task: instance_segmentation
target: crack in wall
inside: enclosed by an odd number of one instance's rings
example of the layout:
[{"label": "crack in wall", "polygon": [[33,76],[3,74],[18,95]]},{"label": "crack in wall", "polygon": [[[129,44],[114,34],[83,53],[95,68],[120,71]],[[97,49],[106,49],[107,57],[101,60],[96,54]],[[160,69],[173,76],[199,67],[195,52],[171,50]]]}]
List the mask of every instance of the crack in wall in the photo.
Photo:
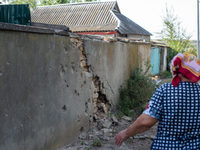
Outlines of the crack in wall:
[{"label": "crack in wall", "polygon": [[76,47],[78,47],[80,54],[80,65],[83,70],[83,71],[88,72],[90,72],[89,68],[91,67],[87,64],[87,58],[86,54],[84,50],[84,46],[83,41],[80,37],[71,37],[70,40]]},{"label": "crack in wall", "polygon": [[108,113],[111,106],[111,105],[108,100],[105,94],[103,93],[102,92],[102,84],[99,77],[97,75],[92,77],[94,78],[92,79],[94,87],[93,99],[93,103],[95,106],[94,113],[103,112],[107,114]]},{"label": "crack in wall", "polygon": [[[92,100],[94,108],[93,114],[101,113],[102,112],[106,114],[110,111],[111,105],[106,96],[102,91],[103,87],[103,83],[101,81],[99,76],[93,74],[95,73],[92,70],[90,65],[88,65],[87,56],[87,55],[84,48],[84,43],[83,39],[78,36],[74,37],[70,37],[70,41],[77,47],[78,47],[80,54],[80,66],[84,72],[90,73],[92,77],[92,82],[94,89],[93,88],[93,93]],[[85,109],[89,109],[88,108],[88,103],[85,103]],[[85,112],[87,112],[89,111],[85,110]]]}]

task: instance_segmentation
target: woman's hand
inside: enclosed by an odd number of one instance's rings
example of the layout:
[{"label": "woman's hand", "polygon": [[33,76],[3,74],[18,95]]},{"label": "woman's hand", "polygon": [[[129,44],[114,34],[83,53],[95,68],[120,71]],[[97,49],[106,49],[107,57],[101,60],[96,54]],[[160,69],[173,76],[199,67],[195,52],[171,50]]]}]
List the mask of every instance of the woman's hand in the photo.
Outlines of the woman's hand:
[{"label": "woman's hand", "polygon": [[115,143],[117,146],[121,146],[124,141],[128,138],[127,131],[126,129],[121,131],[115,136]]}]

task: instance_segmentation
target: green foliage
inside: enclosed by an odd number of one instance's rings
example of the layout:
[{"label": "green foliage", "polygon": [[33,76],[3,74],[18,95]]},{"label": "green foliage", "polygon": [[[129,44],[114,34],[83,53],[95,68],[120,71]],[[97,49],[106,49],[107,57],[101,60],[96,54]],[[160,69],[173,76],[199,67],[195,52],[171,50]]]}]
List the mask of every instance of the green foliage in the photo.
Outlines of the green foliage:
[{"label": "green foliage", "polygon": [[190,39],[191,37],[192,36],[187,34],[185,29],[181,27],[181,23],[178,19],[177,16],[174,15],[172,10],[169,10],[167,7],[166,10],[166,15],[163,19],[163,23],[164,25],[162,30],[160,34],[161,39],[171,48],[177,52],[181,53],[188,52],[195,54],[196,52],[196,48],[192,45]]},{"label": "green foliage", "polygon": [[168,48],[167,51],[167,71],[169,71],[170,73],[171,69],[170,71],[170,66],[171,60],[172,60],[174,56],[178,54],[179,53],[171,48]]},{"label": "green foliage", "polygon": [[[37,5],[41,4],[39,5],[50,5],[63,4],[73,2],[79,3],[77,2],[83,2],[83,0],[4,0],[2,1],[7,3],[14,4],[29,4],[29,5],[32,11],[33,10],[37,7]],[[98,0],[85,0],[85,2],[89,2],[96,1]]]},{"label": "green foliage", "polygon": [[80,144],[82,145],[85,145],[85,142],[83,141],[82,140]]},{"label": "green foliage", "polygon": [[144,109],[144,104],[146,104],[149,100],[153,93],[155,89],[155,82],[152,81],[150,77],[145,75],[141,70],[137,69],[133,71],[130,77],[126,83],[125,87],[122,87],[120,90],[120,98],[118,106],[120,112],[124,114],[125,115],[130,116],[131,114],[130,110],[134,109],[136,112],[141,113]]},{"label": "green foliage", "polygon": [[93,2],[98,0],[85,0],[85,2]]},{"label": "green foliage", "polygon": [[52,5],[61,4],[70,3],[70,0],[41,0],[41,5]]},{"label": "green foliage", "polygon": [[58,4],[61,4],[70,3],[70,0],[56,0],[57,5]]},{"label": "green foliage", "polygon": [[93,141],[93,145],[92,143],[93,147],[101,147],[102,146],[102,142],[99,138],[95,138]]},{"label": "green foliage", "polygon": [[[72,2],[77,2],[75,3],[83,2],[83,0],[41,0],[41,5],[53,5],[60,4],[64,4]],[[96,1],[98,0],[85,0],[85,2],[89,2]]]},{"label": "green foliage", "polygon": [[126,141],[131,144],[132,142],[133,144],[133,140],[130,138],[129,137]]},{"label": "green foliage", "polygon": [[31,10],[34,10],[36,8],[37,4],[37,0],[7,0],[7,2],[9,2],[11,4],[29,4]]},{"label": "green foliage", "polygon": [[56,4],[56,0],[41,0],[41,5],[55,5]]},{"label": "green foliage", "polygon": [[169,71],[165,71],[160,74],[160,78],[164,79],[165,78],[172,78],[172,73]]}]

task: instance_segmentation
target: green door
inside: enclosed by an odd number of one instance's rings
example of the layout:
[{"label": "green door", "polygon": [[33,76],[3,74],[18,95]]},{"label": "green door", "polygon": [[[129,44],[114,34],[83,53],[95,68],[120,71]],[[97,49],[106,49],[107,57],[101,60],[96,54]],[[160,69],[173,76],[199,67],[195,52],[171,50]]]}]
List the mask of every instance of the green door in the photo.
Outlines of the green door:
[{"label": "green door", "polygon": [[160,73],[160,48],[156,47],[152,47],[151,50],[151,74],[154,75],[155,75]]}]

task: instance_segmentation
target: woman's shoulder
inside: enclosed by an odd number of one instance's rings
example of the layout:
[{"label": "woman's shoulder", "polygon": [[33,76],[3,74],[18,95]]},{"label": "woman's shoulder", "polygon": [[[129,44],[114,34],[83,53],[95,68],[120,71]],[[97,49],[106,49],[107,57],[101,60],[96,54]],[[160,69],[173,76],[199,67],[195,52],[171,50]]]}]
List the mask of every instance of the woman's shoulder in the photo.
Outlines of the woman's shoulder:
[{"label": "woman's shoulder", "polygon": [[174,86],[170,83],[164,83],[162,84],[161,84],[159,88],[165,89],[166,88]]},{"label": "woman's shoulder", "polygon": [[176,88],[175,86],[174,86],[170,83],[165,83],[161,84],[159,88],[164,89],[175,89],[173,90],[178,89],[179,89],[182,88],[180,89],[185,88],[195,88],[193,87],[198,88],[200,88],[200,84],[196,83],[189,82],[185,82],[181,81]]}]

